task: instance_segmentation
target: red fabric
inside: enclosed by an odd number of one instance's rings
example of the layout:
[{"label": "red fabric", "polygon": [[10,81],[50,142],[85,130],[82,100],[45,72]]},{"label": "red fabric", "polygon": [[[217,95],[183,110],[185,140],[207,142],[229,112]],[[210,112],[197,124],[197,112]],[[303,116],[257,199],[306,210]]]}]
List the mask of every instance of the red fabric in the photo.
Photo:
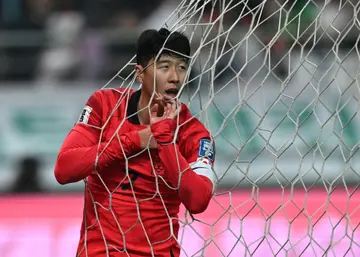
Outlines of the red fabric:
[{"label": "red fabric", "polygon": [[92,140],[88,139],[82,132],[85,128],[79,128],[75,128],[69,133],[60,150],[55,167],[55,177],[60,184],[64,184],[77,182],[85,178],[95,171],[106,167],[116,160],[120,161],[124,161],[126,156],[128,156],[141,150],[140,139],[136,130],[122,135],[118,138],[115,137],[114,139],[107,142],[100,142],[100,144],[94,144]]},{"label": "red fabric", "polygon": [[190,167],[188,162],[182,155],[177,144],[168,144],[173,141],[173,125],[174,121],[170,119],[166,119],[150,125],[152,132],[159,145],[159,156],[165,167],[165,175],[171,183],[173,187],[179,187],[179,192],[180,200],[191,213],[196,214],[205,211],[211,199],[213,186],[212,182],[206,177],[196,174]]},{"label": "red fabric", "polygon": [[155,123],[151,125],[151,130],[153,135],[159,144],[167,144],[172,142],[174,137],[173,133],[176,128],[176,121],[175,121],[171,119],[165,119],[163,120]]},{"label": "red fabric", "polygon": [[[92,108],[87,124],[77,123],[65,140],[58,156],[55,171],[56,178],[62,183],[70,183],[86,178],[84,213],[78,248],[78,256],[96,257],[105,256],[117,257],[128,256],[137,257],[150,256],[169,257],[172,250],[174,257],[180,256],[180,249],[176,241],[179,228],[177,217],[181,200],[189,209],[194,208],[196,201],[191,205],[190,196],[196,199],[204,196],[204,192],[187,191],[194,186],[191,181],[200,177],[190,172],[184,172],[181,178],[180,190],[171,189],[167,184],[175,184],[175,178],[179,173],[174,167],[176,160],[164,158],[167,154],[175,149],[173,145],[157,150],[148,150],[140,151],[139,147],[140,143],[137,132],[147,126],[130,123],[126,118],[126,109],[129,97],[133,92],[109,89],[96,92],[91,96],[86,104]],[[198,120],[193,119],[180,128],[177,150],[183,157],[180,162],[182,167],[187,167],[189,163],[195,161],[197,157],[198,144],[194,143],[201,138],[210,136],[207,131]],[[188,121],[192,116],[185,106],[180,114],[181,122]],[[99,157],[95,173],[94,166],[97,155]],[[182,140],[183,136],[191,137],[193,140]],[[169,219],[172,219],[172,230],[169,225]],[[158,177],[165,177],[166,182]],[[202,182],[196,182],[206,184],[206,179]]]}]

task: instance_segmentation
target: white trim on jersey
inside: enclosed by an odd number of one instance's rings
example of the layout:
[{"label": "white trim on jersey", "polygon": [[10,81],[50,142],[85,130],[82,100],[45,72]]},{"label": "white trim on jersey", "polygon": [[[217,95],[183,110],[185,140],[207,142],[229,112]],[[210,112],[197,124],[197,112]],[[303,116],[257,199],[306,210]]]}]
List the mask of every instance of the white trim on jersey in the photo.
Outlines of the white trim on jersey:
[{"label": "white trim on jersey", "polygon": [[213,192],[215,191],[216,181],[216,176],[213,170],[209,160],[207,158],[201,157],[202,158],[198,158],[197,161],[190,164],[191,169],[197,174],[200,175],[204,176],[208,178],[209,178],[213,185]]}]

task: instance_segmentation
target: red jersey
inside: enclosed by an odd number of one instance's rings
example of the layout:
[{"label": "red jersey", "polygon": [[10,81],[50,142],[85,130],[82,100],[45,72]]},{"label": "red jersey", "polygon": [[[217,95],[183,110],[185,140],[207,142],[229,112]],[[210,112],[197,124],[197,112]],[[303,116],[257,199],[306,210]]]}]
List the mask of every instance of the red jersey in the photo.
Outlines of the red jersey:
[{"label": "red jersey", "polygon": [[136,113],[140,92],[126,89],[106,89],[95,92],[89,99],[78,121],[65,140],[60,151],[55,168],[55,176],[61,184],[71,183],[86,178],[84,213],[77,256],[91,257],[106,256],[155,256],[178,257],[181,252],[176,240],[179,228],[177,217],[181,202],[190,212],[197,213],[205,210],[213,192],[214,176],[204,169],[191,165],[200,161],[205,164],[214,162],[214,150],[209,132],[197,119],[192,116],[186,106],[182,105],[179,117],[179,127],[176,144],[159,145],[159,149],[141,149],[138,131],[147,127],[140,124]]}]

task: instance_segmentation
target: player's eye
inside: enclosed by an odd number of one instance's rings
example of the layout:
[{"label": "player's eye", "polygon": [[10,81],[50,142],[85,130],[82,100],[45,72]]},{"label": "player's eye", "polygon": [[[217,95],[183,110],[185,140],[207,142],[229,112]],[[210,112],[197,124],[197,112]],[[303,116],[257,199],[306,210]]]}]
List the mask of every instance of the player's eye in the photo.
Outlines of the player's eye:
[{"label": "player's eye", "polygon": [[186,71],[187,69],[188,68],[184,65],[182,65],[178,66],[178,69],[181,70]]},{"label": "player's eye", "polygon": [[161,64],[160,69],[165,69],[163,70],[169,69],[169,65],[162,65]]}]

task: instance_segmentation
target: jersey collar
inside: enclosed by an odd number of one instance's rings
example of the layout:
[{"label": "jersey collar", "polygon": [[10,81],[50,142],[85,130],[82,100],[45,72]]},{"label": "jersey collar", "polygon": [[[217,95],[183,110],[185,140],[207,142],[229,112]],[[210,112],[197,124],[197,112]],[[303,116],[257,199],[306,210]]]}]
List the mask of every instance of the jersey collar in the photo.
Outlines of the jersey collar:
[{"label": "jersey collar", "polygon": [[139,118],[137,114],[137,106],[140,98],[141,92],[141,90],[136,90],[138,91],[133,92],[130,97],[127,110],[128,121],[129,121],[134,124],[140,124]]}]

